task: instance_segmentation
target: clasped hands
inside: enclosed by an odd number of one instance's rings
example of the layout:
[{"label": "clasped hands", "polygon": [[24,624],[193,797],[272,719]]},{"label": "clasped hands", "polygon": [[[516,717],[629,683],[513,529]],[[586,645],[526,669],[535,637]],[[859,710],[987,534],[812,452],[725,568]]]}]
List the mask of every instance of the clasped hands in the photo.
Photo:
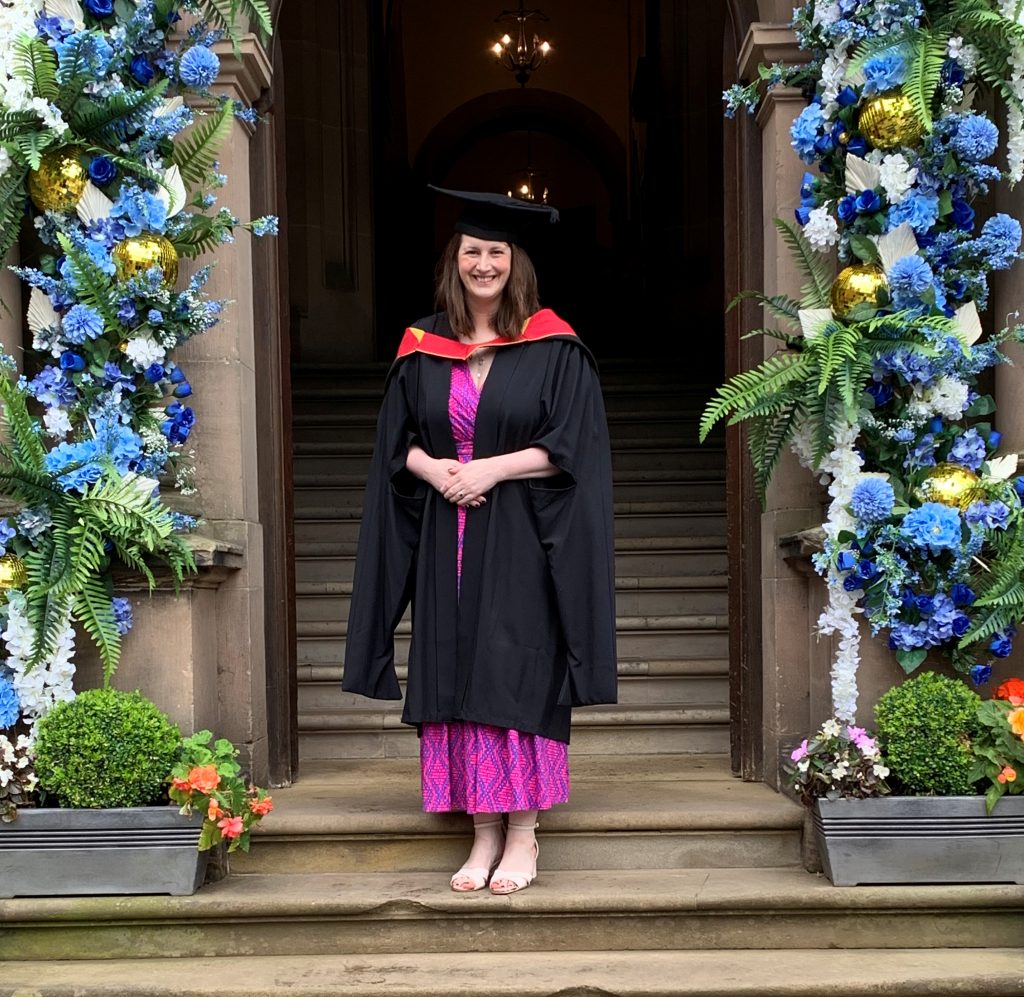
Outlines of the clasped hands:
[{"label": "clasped hands", "polygon": [[465,463],[449,459],[438,459],[427,480],[445,499],[459,506],[478,508],[487,501],[485,495],[499,482],[499,476],[490,458],[478,458]]}]

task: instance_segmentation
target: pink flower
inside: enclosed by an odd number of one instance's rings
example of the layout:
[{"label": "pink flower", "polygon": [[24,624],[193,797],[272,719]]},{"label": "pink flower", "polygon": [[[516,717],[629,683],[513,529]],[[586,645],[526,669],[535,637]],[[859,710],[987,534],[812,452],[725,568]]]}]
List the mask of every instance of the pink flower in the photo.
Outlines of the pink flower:
[{"label": "pink flower", "polygon": [[847,726],[847,737],[855,743],[859,744],[859,740],[867,735],[866,729],[854,726]]},{"label": "pink flower", "polygon": [[790,757],[793,762],[798,762],[809,754],[809,749],[808,740],[804,739],[798,747],[793,750]]},{"label": "pink flower", "polygon": [[224,838],[231,839],[239,837],[243,832],[243,820],[241,816],[235,817],[225,817],[218,821],[216,825],[220,828]]},{"label": "pink flower", "polygon": [[864,754],[871,754],[875,752],[876,748],[876,743],[874,739],[866,735],[866,733],[854,739],[855,746]]}]

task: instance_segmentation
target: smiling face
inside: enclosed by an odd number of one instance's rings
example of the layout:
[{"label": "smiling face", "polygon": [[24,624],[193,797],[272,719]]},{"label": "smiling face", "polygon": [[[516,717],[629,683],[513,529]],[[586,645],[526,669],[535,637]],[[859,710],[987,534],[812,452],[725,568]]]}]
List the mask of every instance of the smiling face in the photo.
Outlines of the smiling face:
[{"label": "smiling face", "polygon": [[458,254],[459,276],[471,306],[492,308],[497,306],[510,275],[512,257],[510,244],[503,242],[493,242],[463,234]]}]

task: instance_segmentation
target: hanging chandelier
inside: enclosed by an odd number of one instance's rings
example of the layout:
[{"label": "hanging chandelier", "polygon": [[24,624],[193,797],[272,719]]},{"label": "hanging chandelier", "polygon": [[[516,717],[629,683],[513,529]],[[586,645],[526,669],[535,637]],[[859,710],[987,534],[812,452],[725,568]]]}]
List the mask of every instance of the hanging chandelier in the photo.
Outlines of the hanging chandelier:
[{"label": "hanging chandelier", "polygon": [[543,171],[537,171],[528,166],[516,175],[512,189],[508,189],[508,196],[530,202],[548,203],[549,190],[547,186],[537,182],[544,175]]},{"label": "hanging chandelier", "polygon": [[532,32],[532,40],[528,40],[527,22],[532,21],[546,21],[550,19],[539,9],[525,9],[524,0],[519,0],[518,10],[506,10],[494,19],[496,23],[515,21],[514,34],[506,32],[491,48],[498,62],[512,73],[521,87],[525,87],[532,73],[539,69],[553,50],[549,42],[541,38],[536,32]]}]

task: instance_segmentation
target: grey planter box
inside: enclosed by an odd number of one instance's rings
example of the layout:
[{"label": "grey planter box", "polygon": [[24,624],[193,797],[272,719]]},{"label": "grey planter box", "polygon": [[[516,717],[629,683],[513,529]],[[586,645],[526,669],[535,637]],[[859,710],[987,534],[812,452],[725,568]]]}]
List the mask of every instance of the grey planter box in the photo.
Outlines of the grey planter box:
[{"label": "grey planter box", "polygon": [[1004,796],[988,817],[984,797],[893,797],[865,799],[817,800],[813,813],[815,836],[825,872],[834,885],[953,883],[1024,883],[1024,796]]},{"label": "grey planter box", "polygon": [[191,895],[203,882],[209,853],[196,850],[202,826],[202,814],[183,817],[174,806],[96,810],[54,809],[20,809],[15,822],[0,824],[0,897],[125,894],[156,894]]}]

